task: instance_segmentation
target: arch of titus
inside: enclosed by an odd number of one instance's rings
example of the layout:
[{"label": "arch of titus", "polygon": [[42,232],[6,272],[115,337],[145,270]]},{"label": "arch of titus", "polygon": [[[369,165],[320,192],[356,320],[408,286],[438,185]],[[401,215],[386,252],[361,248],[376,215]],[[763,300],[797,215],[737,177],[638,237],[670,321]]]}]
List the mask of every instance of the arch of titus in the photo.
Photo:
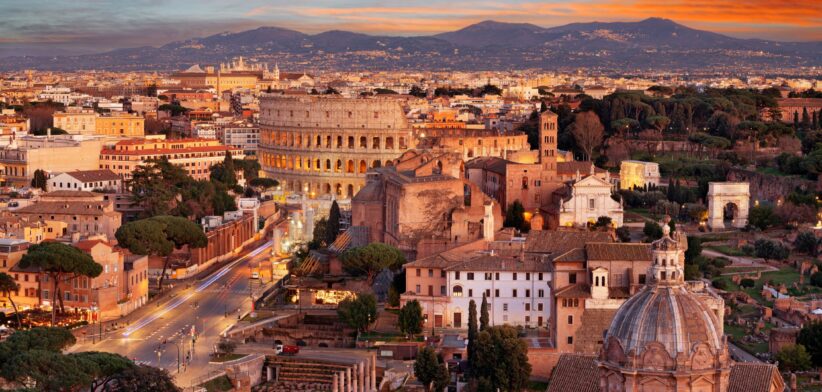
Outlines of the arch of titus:
[{"label": "arch of titus", "polygon": [[749,183],[745,182],[710,182],[707,195],[708,205],[708,226],[712,229],[720,229],[725,228],[724,217],[724,213],[726,205],[733,204],[736,208],[730,225],[734,228],[741,228],[746,226],[748,221],[750,198]]}]

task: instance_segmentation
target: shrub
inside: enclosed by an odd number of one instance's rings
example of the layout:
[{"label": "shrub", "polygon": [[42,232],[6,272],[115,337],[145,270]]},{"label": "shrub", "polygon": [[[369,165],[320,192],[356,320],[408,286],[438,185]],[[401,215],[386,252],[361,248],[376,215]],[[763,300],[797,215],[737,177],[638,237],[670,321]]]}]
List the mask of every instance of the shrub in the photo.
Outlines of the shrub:
[{"label": "shrub", "polygon": [[723,290],[727,289],[727,284],[725,280],[720,278],[718,278],[712,281],[712,286],[718,289]]},{"label": "shrub", "polygon": [[740,286],[743,287],[749,288],[754,287],[755,283],[756,282],[752,279],[747,278],[740,280]]}]

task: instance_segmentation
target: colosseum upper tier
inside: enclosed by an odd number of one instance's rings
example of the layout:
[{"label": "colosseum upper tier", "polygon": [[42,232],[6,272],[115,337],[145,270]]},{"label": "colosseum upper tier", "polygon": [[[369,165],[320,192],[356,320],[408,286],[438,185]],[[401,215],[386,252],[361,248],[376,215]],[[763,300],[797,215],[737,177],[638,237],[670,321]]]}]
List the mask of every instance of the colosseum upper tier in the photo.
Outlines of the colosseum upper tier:
[{"label": "colosseum upper tier", "polygon": [[341,197],[351,197],[365,185],[365,173],[370,168],[388,165],[404,151],[413,146],[411,129],[399,100],[390,98],[347,98],[324,96],[289,96],[268,94],[262,96],[260,102],[260,131],[259,159],[266,176],[279,180],[284,189],[297,192],[301,191],[316,195],[333,193]]}]

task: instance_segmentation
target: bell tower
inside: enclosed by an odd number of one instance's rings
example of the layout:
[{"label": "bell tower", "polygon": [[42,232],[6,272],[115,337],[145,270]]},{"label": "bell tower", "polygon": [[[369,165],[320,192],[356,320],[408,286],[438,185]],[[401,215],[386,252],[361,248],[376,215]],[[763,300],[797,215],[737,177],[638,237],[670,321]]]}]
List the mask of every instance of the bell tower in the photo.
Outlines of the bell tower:
[{"label": "bell tower", "polygon": [[539,160],[542,165],[543,171],[556,171],[557,155],[558,116],[549,109],[539,114]]}]

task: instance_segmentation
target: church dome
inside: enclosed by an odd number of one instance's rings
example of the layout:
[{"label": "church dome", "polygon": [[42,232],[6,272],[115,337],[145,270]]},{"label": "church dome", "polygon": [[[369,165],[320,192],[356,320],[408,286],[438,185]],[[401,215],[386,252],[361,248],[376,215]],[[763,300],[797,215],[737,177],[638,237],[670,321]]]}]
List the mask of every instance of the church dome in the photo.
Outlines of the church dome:
[{"label": "church dome", "polygon": [[649,285],[623,304],[615,316],[607,332],[606,339],[609,345],[618,340],[622,352],[629,356],[641,356],[653,342],[661,345],[672,360],[683,354],[689,358],[698,344],[704,343],[715,353],[723,350],[723,337],[718,334],[722,329],[717,317],[702,301],[681,285]]}]

